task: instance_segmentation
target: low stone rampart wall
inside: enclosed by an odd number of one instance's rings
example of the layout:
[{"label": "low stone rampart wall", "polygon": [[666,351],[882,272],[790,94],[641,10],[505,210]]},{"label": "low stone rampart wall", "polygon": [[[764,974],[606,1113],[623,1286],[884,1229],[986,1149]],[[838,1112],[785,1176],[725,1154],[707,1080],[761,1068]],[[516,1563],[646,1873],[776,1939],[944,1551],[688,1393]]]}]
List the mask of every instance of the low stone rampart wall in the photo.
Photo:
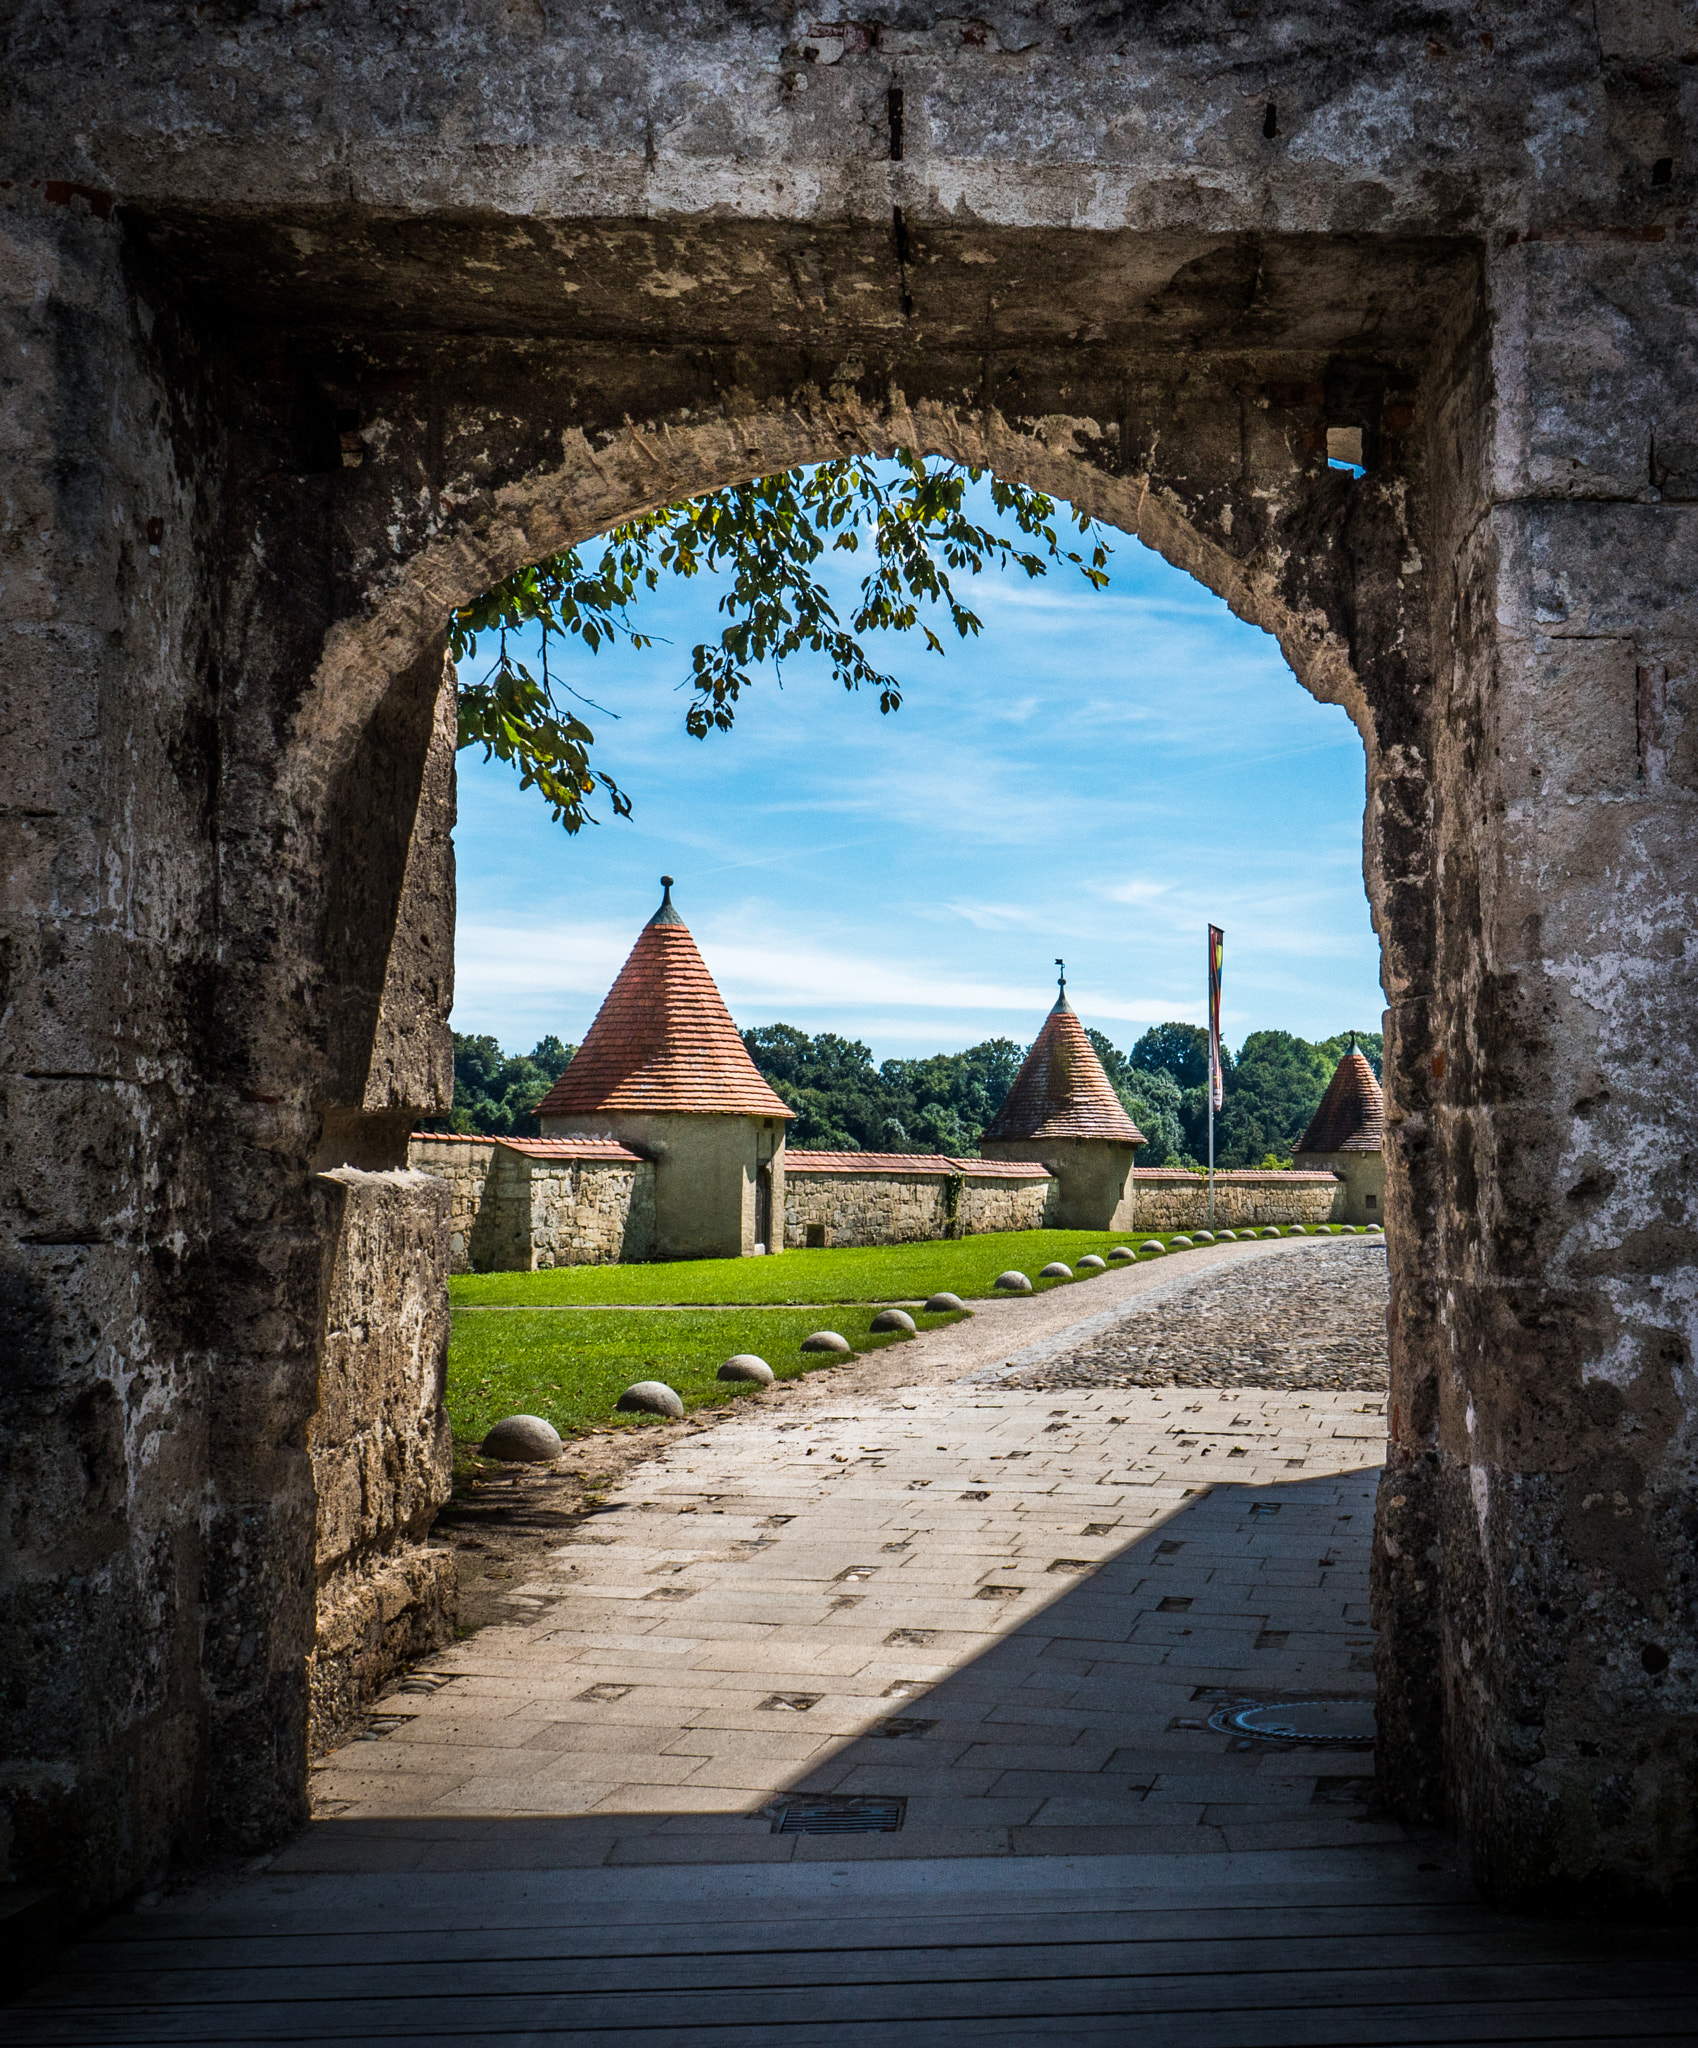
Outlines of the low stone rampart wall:
[{"label": "low stone rampart wall", "polygon": [[650,1162],[552,1161],[532,1158],[524,1162],[527,1177],[531,1264],[535,1269],[647,1259],[653,1255],[655,1242],[655,1168]]},{"label": "low stone rampart wall", "polygon": [[646,1259],[653,1255],[655,1239],[654,1164],[617,1145],[591,1140],[465,1138],[459,1135],[424,1133],[409,1139],[409,1166],[446,1181],[449,1191],[448,1238],[450,1272],[530,1270]]},{"label": "low stone rampart wall", "polygon": [[471,1271],[471,1244],[496,1144],[494,1139],[471,1139],[449,1134],[414,1134],[408,1140],[408,1162],[411,1169],[426,1172],[447,1182],[450,1191],[448,1214],[449,1271],[459,1273]]},{"label": "low stone rampart wall", "polygon": [[[1344,1184],[1329,1172],[1237,1170],[1216,1172],[1215,1181],[1215,1227],[1222,1228],[1331,1221],[1341,1204]],[[1206,1177],[1181,1169],[1148,1169],[1133,1173],[1135,1231],[1182,1231],[1208,1226],[1208,1185]]]},{"label": "low stone rampart wall", "polygon": [[1043,1227],[1056,1184],[1041,1168],[936,1155],[815,1155],[786,1153],[784,1245],[791,1248],[901,1243]]}]

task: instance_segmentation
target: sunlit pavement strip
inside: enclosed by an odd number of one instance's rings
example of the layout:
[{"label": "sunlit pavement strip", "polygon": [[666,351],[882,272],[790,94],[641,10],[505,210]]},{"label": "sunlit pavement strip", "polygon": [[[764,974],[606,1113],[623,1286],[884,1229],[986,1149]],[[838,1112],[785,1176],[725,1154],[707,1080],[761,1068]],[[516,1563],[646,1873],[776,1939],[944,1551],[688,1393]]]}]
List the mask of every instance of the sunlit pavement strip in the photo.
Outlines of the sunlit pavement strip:
[{"label": "sunlit pavement strip", "polygon": [[[515,1816],[557,1816],[537,1854],[552,1865],[1328,1848],[1401,1839],[1364,1805],[1372,1753],[1252,1746],[1207,1724],[1222,1698],[1372,1694],[1366,1566],[1384,1409],[1377,1395],[1135,1390],[1065,1394],[1013,1392],[983,1380],[878,1393],[824,1415],[753,1411],[651,1462],[526,1588],[530,1622],[492,1627],[434,1659],[412,1689],[388,1699],[379,1737],[346,1744],[316,1775],[317,1812],[332,1820],[278,1860],[281,1868],[441,1867],[444,1850],[477,1864],[475,1816],[490,1819],[489,1855],[512,1867]],[[905,1799],[901,1832],[826,1838],[772,1832],[777,1804],[799,1792]]]}]

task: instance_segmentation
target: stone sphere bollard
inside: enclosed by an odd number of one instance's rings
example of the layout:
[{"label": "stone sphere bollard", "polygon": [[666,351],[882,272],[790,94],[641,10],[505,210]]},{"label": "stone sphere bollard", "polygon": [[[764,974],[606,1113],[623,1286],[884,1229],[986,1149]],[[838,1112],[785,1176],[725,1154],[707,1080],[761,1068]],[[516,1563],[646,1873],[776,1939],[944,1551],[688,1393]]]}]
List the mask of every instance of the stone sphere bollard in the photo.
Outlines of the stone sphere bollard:
[{"label": "stone sphere bollard", "polygon": [[682,1417],[685,1411],[681,1397],[665,1383],[646,1381],[633,1384],[617,1400],[615,1407],[618,1412],[643,1413],[675,1419]]},{"label": "stone sphere bollard", "polygon": [[1107,1261],[1101,1256],[1094,1254],[1086,1254],[1077,1263],[1077,1270],[1084,1272],[1095,1272],[1105,1270]]},{"label": "stone sphere bollard", "polygon": [[1168,1240],[1168,1246],[1170,1250],[1192,1247],[1194,1240],[1190,1235],[1182,1233],[1175,1235]]},{"label": "stone sphere bollard", "polygon": [[1111,1250],[1108,1256],[1110,1260],[1118,1262],[1126,1262],[1135,1260],[1137,1256],[1136,1252],[1129,1246],[1117,1246]]},{"label": "stone sphere bollard", "polygon": [[912,1316],[900,1309],[891,1308],[882,1311],[871,1320],[870,1329],[873,1333],[902,1332],[915,1334],[917,1326]]},{"label": "stone sphere bollard", "polygon": [[1197,1245],[1206,1245],[1213,1244],[1216,1240],[1215,1235],[1207,1230],[1198,1230],[1191,1233],[1192,1242]]},{"label": "stone sphere bollard", "polygon": [[1165,1255],[1168,1247],[1157,1239],[1151,1238],[1138,1248],[1138,1256],[1155,1255]]},{"label": "stone sphere bollard", "polygon": [[1237,1242],[1238,1233],[1229,1228],[1220,1230],[1216,1235],[1216,1242]]},{"label": "stone sphere bollard", "polygon": [[508,1417],[497,1423],[486,1436],[480,1446],[480,1456],[516,1463],[552,1463],[561,1456],[563,1447],[561,1438],[551,1424],[543,1418],[522,1414]]},{"label": "stone sphere bollard", "polygon": [[1032,1282],[1026,1275],[1016,1270],[1010,1269],[998,1275],[993,1284],[996,1289],[1007,1292],[1024,1293],[1032,1291]]},{"label": "stone sphere bollard", "polygon": [[748,1382],[764,1385],[774,1384],[776,1377],[772,1369],[764,1360],[753,1354],[737,1354],[728,1359],[717,1372],[717,1380],[728,1382]]},{"label": "stone sphere bollard", "polygon": [[966,1303],[957,1295],[948,1291],[942,1291],[929,1297],[924,1305],[924,1312],[931,1313],[966,1312]]},{"label": "stone sphere bollard", "polygon": [[1042,1268],[1039,1276],[1048,1279],[1073,1278],[1073,1268],[1063,1261],[1052,1261]]},{"label": "stone sphere bollard", "polygon": [[1365,1226],[1367,1234],[1383,1234],[1383,1225],[1379,1223],[1372,1223]]},{"label": "stone sphere bollard", "polygon": [[811,1334],[803,1340],[799,1348],[805,1353],[823,1353],[837,1355],[852,1355],[852,1347],[846,1338],[834,1331],[822,1330]]},{"label": "stone sphere bollard", "polygon": [[1263,1238],[1279,1238],[1282,1234],[1279,1228],[1275,1226],[1268,1226],[1261,1229],[1258,1234]]},{"label": "stone sphere bollard", "polygon": [[1295,1224],[1287,1227],[1285,1234],[1293,1236],[1304,1236],[1308,1234],[1304,1226]]}]

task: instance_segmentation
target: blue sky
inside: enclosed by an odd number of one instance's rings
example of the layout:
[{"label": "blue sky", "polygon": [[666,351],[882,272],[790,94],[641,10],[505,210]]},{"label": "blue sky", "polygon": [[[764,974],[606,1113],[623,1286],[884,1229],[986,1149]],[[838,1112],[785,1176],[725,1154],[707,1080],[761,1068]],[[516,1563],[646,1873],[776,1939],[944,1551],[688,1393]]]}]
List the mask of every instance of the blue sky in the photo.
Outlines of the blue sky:
[{"label": "blue sky", "polygon": [[805,661],[760,679],[731,732],[694,741],[683,730],[690,646],[717,633],[716,588],[702,579],[644,598],[639,622],[663,643],[645,652],[571,650],[570,679],[610,713],[578,707],[597,735],[596,759],[634,798],[634,816],[566,836],[512,772],[468,749],[459,756],[457,1027],[525,1051],[547,1031],[578,1042],[657,899],[663,871],[739,1026],[782,1021],[865,1039],[879,1059],[958,1049],[996,1035],[1028,1043],[1054,995],[1054,955],[1067,958],[1070,997],[1086,1021],[1126,1047],[1152,1022],[1205,1018],[1205,923],[1226,929],[1223,1027],[1230,1043],[1270,1026],[1312,1037],[1379,1023],[1378,953],[1361,878],[1364,754],[1346,714],[1303,692],[1271,639],[1129,537],[1113,533],[1112,586],[1095,593],[1075,574],[985,573],[961,592],[985,622],[982,635],[931,655],[917,635],[876,637],[873,656],[904,681],[906,703],[889,717]]}]

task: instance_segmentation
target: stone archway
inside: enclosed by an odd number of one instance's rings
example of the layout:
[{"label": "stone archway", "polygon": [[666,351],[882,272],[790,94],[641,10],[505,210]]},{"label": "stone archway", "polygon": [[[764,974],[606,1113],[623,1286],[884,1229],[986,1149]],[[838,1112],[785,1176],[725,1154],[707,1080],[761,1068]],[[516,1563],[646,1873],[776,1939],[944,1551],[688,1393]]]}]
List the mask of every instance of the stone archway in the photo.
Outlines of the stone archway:
[{"label": "stone archway", "polygon": [[[1493,1890],[1665,1891],[1693,1878],[1691,1085],[1664,1026],[1693,1010],[1670,935],[1691,921],[1691,368],[1675,315],[1689,253],[1668,224],[1660,76],[1685,48],[1650,17],[1477,58],[1427,141],[1397,125],[1459,55],[1357,11],[1284,44],[1260,27],[1160,40],[1112,26],[964,38],[950,21],[795,44],[782,24],[737,20],[733,69],[706,28],[644,25],[624,58],[668,85],[584,115],[616,138],[575,177],[541,129],[487,147],[477,96],[589,58],[476,9],[453,55],[374,22],[241,22],[192,51],[163,20],[118,56],[95,26],[20,59],[6,201],[28,430],[20,444],[19,730],[8,1300],[21,1389],[11,1613],[13,1870],[87,1904],[116,1897],[174,1851],[272,1840],[301,1814],[315,1599],[345,1571],[350,1656],[432,1606],[418,1551],[437,1471],[440,1221],[397,1141],[444,1087],[452,893],[439,630],[450,604],[510,568],[647,505],[837,450],[905,444],[1011,470],[1140,535],[1276,636],[1305,686],[1348,707],[1370,752],[1365,862],[1386,974],[1395,1383],[1377,1562],[1386,1777],[1405,1812],[1459,1825]],[[1525,80],[1554,73],[1616,139],[1590,156]],[[1360,432],[1369,474],[1357,485],[1324,467],[1329,426]],[[1368,180],[1358,136],[1390,121]],[[88,129],[62,162],[67,106]]]}]

